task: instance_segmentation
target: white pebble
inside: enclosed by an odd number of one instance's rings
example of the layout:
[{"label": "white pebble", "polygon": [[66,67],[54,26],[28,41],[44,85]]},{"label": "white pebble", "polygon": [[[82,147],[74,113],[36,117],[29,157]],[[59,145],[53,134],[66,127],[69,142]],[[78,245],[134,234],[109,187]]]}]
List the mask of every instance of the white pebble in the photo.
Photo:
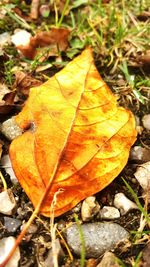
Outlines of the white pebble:
[{"label": "white pebble", "polygon": [[17,46],[21,46],[19,45],[25,46],[29,44],[30,42],[31,34],[25,30],[21,30],[21,29],[17,31],[16,31],[14,35],[11,36],[11,40],[14,45]]},{"label": "white pebble", "polygon": [[140,166],[134,174],[134,175],[140,184],[143,189],[146,190],[149,188],[150,188],[150,161],[148,162],[147,162],[141,165]]},{"label": "white pebble", "polygon": [[143,189],[145,194],[147,194],[149,201],[150,203],[150,161],[148,162],[147,162],[141,165],[140,166],[134,174],[135,178],[136,178]]},{"label": "white pebble", "polygon": [[100,211],[100,217],[103,219],[110,219],[110,220],[112,219],[116,219],[120,217],[120,215],[119,210],[114,207],[108,206],[104,206]]},{"label": "white pebble", "polygon": [[0,193],[0,213],[7,215],[12,215],[14,210],[16,206],[16,202],[13,194],[11,190],[9,189],[7,190],[6,190]]},{"label": "white pebble", "polygon": [[119,267],[120,265],[117,261],[117,259],[115,255],[111,252],[105,252],[105,253],[101,261],[96,267]]},{"label": "white pebble", "polygon": [[122,193],[118,193],[115,195],[114,202],[114,206],[120,210],[121,215],[125,215],[128,212],[133,209],[138,209],[137,205],[129,199]]},{"label": "white pebble", "polygon": [[143,125],[145,129],[150,130],[150,114],[145,114],[147,115],[144,115],[142,119]]},{"label": "white pebble", "polygon": [[96,197],[94,196],[92,196],[87,198],[83,201],[81,209],[81,216],[83,221],[88,221],[93,218],[93,216],[97,214],[100,208],[100,207],[97,201],[96,202]]},{"label": "white pebble", "polygon": [[[15,243],[15,238],[11,236],[4,238],[0,240],[0,264],[4,261],[7,256],[14,245]],[[20,256],[20,252],[19,247],[17,247],[13,255],[7,264],[6,267],[18,267],[19,265]]]},{"label": "white pebble", "polygon": [[0,35],[0,47],[2,47],[7,44],[10,44],[11,40],[10,33],[9,32],[5,32],[1,34]]},{"label": "white pebble", "polygon": [[150,149],[139,146],[133,146],[135,147],[131,148],[130,155],[130,160],[133,160],[147,162],[150,158]]}]

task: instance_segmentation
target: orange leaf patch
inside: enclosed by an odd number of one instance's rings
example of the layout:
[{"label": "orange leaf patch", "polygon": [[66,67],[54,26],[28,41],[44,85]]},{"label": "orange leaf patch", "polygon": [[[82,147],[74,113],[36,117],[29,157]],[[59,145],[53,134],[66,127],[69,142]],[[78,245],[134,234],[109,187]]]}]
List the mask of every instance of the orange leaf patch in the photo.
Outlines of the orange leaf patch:
[{"label": "orange leaf patch", "polygon": [[11,144],[10,149],[10,154],[14,170],[19,181],[22,186],[35,207],[36,207],[40,200],[42,195],[47,191],[47,193],[40,210],[43,215],[50,216],[50,207],[55,193],[58,192],[54,211],[56,217],[69,210],[82,200],[87,197],[101,190],[109,184],[121,171],[127,162],[130,148],[136,139],[135,122],[134,118],[131,112],[121,107],[117,106],[116,98],[101,78],[94,64],[91,49],[86,49],[82,54],[69,63],[66,67],[51,78],[47,82],[36,88],[30,90],[30,95],[23,109],[20,114],[16,116],[16,123],[25,130],[34,125],[34,129],[25,131],[23,135],[14,140]]}]

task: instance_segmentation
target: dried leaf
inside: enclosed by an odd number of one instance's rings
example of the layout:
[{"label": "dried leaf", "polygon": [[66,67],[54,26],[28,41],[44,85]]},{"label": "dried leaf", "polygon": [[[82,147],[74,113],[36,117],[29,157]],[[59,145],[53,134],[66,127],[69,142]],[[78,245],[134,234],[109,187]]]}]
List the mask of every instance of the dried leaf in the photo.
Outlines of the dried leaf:
[{"label": "dried leaf", "polygon": [[0,115],[7,114],[12,110],[12,108],[14,105],[15,92],[10,91],[6,85],[4,84],[0,84]]},{"label": "dried leaf", "polygon": [[11,143],[10,150],[10,156],[15,173],[19,181],[35,207],[38,205],[42,195],[47,194],[42,204],[40,211],[44,216],[50,216],[50,207],[55,194],[56,202],[54,208],[55,216],[59,216],[73,207],[83,199],[101,190],[109,184],[121,171],[127,162],[130,148],[136,139],[135,122],[134,118],[131,112],[121,107],[117,107],[116,98],[101,78],[94,64],[92,54],[90,49],[86,49],[82,54],[69,63],[66,67],[51,78],[47,82],[40,86],[30,90],[30,95],[21,113],[16,116],[16,123],[24,130],[29,129],[31,125],[35,125],[34,130],[29,130],[25,132]]},{"label": "dried leaf", "polygon": [[[67,49],[68,45],[68,39],[70,31],[68,29],[62,28],[56,29],[58,28],[53,28],[48,32],[40,32],[35,35],[36,36],[30,37],[28,32],[26,32],[27,38],[26,42],[21,44],[20,41],[22,40],[24,40],[20,38],[22,33],[23,36],[25,31],[23,29],[23,34],[21,30],[20,32],[21,34],[19,35],[18,32],[14,35],[12,36],[12,40],[15,45],[16,45],[18,50],[26,57],[30,59],[34,59],[34,58],[37,54],[41,53],[41,50],[38,48],[42,48],[46,47],[51,49],[50,50],[48,53],[47,57],[51,55],[55,56],[56,55],[58,54],[58,51],[64,51]],[[18,41],[18,36],[19,37],[19,44]]]},{"label": "dried leaf", "polygon": [[41,81],[38,80],[34,78],[30,75],[26,73],[25,73],[22,71],[17,71],[15,74],[16,77],[15,82],[13,86],[13,87],[17,89],[18,93],[20,93],[26,96],[30,95],[29,94],[30,88],[33,87],[41,85]]},{"label": "dried leaf", "polygon": [[147,50],[145,54],[140,56],[138,56],[138,62],[140,62],[144,65],[150,65],[150,50]]}]

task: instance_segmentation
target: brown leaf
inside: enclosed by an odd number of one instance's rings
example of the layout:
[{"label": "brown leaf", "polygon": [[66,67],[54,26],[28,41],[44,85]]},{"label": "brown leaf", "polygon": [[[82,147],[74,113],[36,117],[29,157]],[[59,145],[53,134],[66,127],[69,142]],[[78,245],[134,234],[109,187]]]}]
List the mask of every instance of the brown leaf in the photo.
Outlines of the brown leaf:
[{"label": "brown leaf", "polygon": [[15,92],[10,91],[6,85],[4,84],[0,84],[0,115],[7,114],[10,112],[14,104]]},{"label": "brown leaf", "polygon": [[34,59],[35,56],[43,51],[38,48],[46,48],[44,47],[50,48],[50,52],[49,50],[47,57],[51,55],[58,55],[58,51],[64,51],[67,49],[68,45],[68,39],[70,31],[68,29],[62,28],[56,29],[58,28],[53,28],[48,32],[40,32],[35,35],[35,36],[30,38],[30,42],[26,45],[18,45],[17,48],[24,56],[30,59]]},{"label": "brown leaf", "polygon": [[34,78],[30,75],[26,73],[23,72],[23,71],[19,71],[15,73],[16,79],[14,84],[13,87],[17,89],[18,93],[20,93],[26,96],[30,95],[29,94],[30,88],[41,85],[42,82]]},{"label": "brown leaf", "polygon": [[150,65],[150,50],[147,50],[145,54],[140,56],[138,56],[138,62],[140,62],[144,65]]},{"label": "brown leaf", "polygon": [[55,216],[62,214],[70,209],[83,199],[101,190],[109,184],[121,171],[127,162],[130,148],[136,139],[135,122],[134,118],[131,112],[117,105],[116,98],[101,78],[94,64],[92,54],[90,49],[86,49],[82,54],[69,63],[66,67],[51,78],[47,82],[40,86],[30,90],[30,95],[25,106],[21,112],[16,118],[16,123],[24,130],[29,129],[34,123],[34,130],[29,130],[12,142],[10,148],[10,155],[15,173],[19,181],[35,207],[40,203],[42,196],[43,202],[39,212],[46,216],[50,216],[51,210],[50,208],[54,197],[56,201],[54,208]]}]

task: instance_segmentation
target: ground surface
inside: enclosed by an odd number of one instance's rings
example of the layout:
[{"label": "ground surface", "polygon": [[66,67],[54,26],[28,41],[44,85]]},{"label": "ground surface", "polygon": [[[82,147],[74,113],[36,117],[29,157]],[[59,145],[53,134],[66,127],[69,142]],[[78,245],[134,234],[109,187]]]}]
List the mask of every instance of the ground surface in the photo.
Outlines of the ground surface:
[{"label": "ground surface", "polygon": [[[148,1],[128,1],[124,0],[120,1],[85,1],[80,0],[72,1],[40,1],[38,11],[31,1],[8,1],[3,2],[0,6],[0,33],[8,33],[11,37],[17,29],[23,29],[29,32],[34,36],[41,31],[47,31],[54,27],[60,28],[64,27],[70,30],[68,41],[65,36],[62,41],[63,43],[61,49],[58,49],[58,34],[54,35],[47,45],[40,51],[38,42],[36,45],[38,53],[32,58],[35,47],[30,52],[31,46],[26,54],[20,49],[24,54],[20,53],[15,45],[10,40],[0,47],[0,72],[1,84],[7,85],[8,93],[5,87],[4,93],[0,92],[2,96],[3,104],[1,99],[0,118],[2,122],[16,114],[20,111],[29,92],[29,87],[42,83],[59,70],[78,54],[87,46],[92,46],[94,53],[95,63],[103,78],[117,97],[120,104],[132,110],[139,120],[139,126],[142,126],[142,117],[146,114],[150,113],[150,82],[149,78],[150,56],[150,11],[148,8]],[[146,247],[149,240],[149,222],[148,218],[141,232],[137,232],[140,226],[141,211],[132,211],[127,214],[114,221],[121,225],[131,233],[130,244],[125,248],[124,246],[119,248],[115,251],[116,256],[121,260],[120,266],[150,266],[148,265],[142,265],[142,249]],[[51,245],[51,241],[49,231],[49,220],[41,216],[34,220],[39,229],[35,233],[26,235],[20,246],[21,250],[21,257],[20,266],[42,266],[37,263],[40,257],[44,257]],[[95,195],[101,206],[108,205],[112,205],[114,196],[117,192],[124,192],[126,196],[135,202],[135,197],[130,190],[128,190],[121,177],[125,178],[136,194],[140,199],[142,206],[149,210],[141,197],[142,191],[140,185],[135,179],[134,174],[139,163],[143,163],[144,161],[129,160],[128,164],[114,182],[101,192]],[[25,222],[29,217],[32,212],[33,208],[27,197],[19,185],[13,186],[10,178],[2,168],[2,172],[8,187],[12,188],[13,192],[18,199],[18,208],[20,208],[20,215],[16,212],[12,218],[18,218]],[[150,149],[149,131],[144,128],[138,127],[139,134],[135,145],[141,146]],[[70,222],[74,221],[74,210],[56,219],[60,229]],[[79,260],[74,256],[73,262],[70,261],[66,248],[64,248],[65,252],[65,256],[63,259],[62,266],[80,266]],[[9,141],[1,134],[1,142],[3,145],[3,155],[8,152]],[[9,236],[9,233],[1,226],[0,233],[0,237]],[[90,263],[89,260],[85,262],[85,266],[96,266],[96,262]],[[81,216],[80,209],[76,210],[80,220]],[[96,216],[90,222],[99,221]],[[12,235],[17,236],[20,230],[18,230]],[[3,214],[0,214],[1,220],[3,226]],[[4,187],[1,183],[1,191]],[[46,44],[45,37],[42,37]],[[36,12],[39,12],[36,18]],[[20,77],[23,77],[23,83]]]}]

